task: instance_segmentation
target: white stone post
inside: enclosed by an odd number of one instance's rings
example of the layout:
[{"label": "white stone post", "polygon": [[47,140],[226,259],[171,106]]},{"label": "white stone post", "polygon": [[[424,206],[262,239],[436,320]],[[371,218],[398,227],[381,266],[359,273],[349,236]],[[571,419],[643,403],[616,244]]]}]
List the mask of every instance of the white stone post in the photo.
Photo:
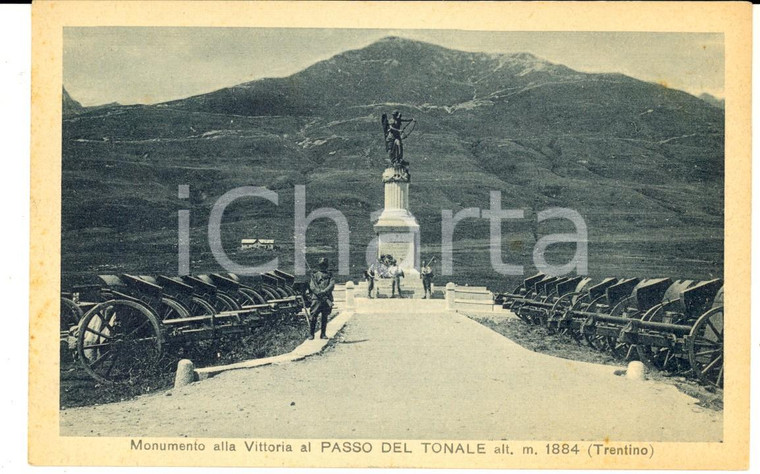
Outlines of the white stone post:
[{"label": "white stone post", "polygon": [[633,361],[628,364],[626,374],[626,378],[633,380],[646,380],[646,368],[644,364],[639,361]]},{"label": "white stone post", "polygon": [[194,370],[195,370],[193,362],[187,359],[183,359],[178,362],[177,370],[175,375],[175,379],[174,386],[176,388],[187,385],[193,382],[195,378]]},{"label": "white stone post", "polygon": [[345,286],[346,292],[345,300],[346,310],[351,311],[355,310],[355,285],[352,281],[348,281]]},{"label": "white stone post", "polygon": [[456,285],[452,282],[446,283],[446,294],[445,292],[446,304],[447,310],[455,310],[455,295]]}]

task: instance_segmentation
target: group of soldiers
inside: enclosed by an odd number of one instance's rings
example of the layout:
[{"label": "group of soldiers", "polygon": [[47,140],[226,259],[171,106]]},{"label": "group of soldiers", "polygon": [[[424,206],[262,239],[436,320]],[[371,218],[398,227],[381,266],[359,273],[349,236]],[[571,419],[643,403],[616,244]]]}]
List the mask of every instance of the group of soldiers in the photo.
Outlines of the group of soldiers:
[{"label": "group of soldiers", "polygon": [[[316,267],[311,273],[308,289],[309,293],[309,304],[306,308],[309,325],[309,339],[313,341],[318,317],[320,319],[320,339],[327,339],[326,330],[328,316],[332,313],[333,305],[333,292],[335,285],[335,279],[329,268],[328,258],[321,258]],[[373,292],[376,278],[392,278],[392,293],[391,298],[403,298],[401,291],[401,280],[404,276],[403,270],[391,255],[382,255],[363,273],[368,282],[368,298],[373,298]],[[423,283],[424,293],[423,299],[432,298],[432,281],[434,275],[431,266],[434,258],[422,266],[420,273],[420,277]]]},{"label": "group of soldiers", "polygon": [[[405,275],[402,268],[398,264],[395,258],[390,255],[382,255],[364,272],[364,276],[368,283],[368,298],[372,298],[376,296],[375,287],[375,281],[379,278],[392,278],[391,294],[391,298],[403,298],[401,287],[401,280]],[[432,298],[432,282],[434,274],[430,265],[434,259],[432,259],[421,268],[420,277],[422,280],[425,294],[422,299]]]},{"label": "group of soldiers", "polygon": [[375,282],[377,278],[392,278],[392,298],[395,298],[397,292],[399,298],[403,298],[401,291],[401,279],[405,276],[403,271],[397,263],[396,259],[389,255],[381,255],[375,262],[371,264],[364,274],[365,278],[368,282],[368,298],[373,298],[373,291],[375,288]]}]

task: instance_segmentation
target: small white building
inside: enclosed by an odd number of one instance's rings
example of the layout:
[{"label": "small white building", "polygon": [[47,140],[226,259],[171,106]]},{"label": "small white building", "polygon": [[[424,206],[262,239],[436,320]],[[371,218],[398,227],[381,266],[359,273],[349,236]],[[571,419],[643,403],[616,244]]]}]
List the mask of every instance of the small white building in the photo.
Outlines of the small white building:
[{"label": "small white building", "polygon": [[272,250],[276,250],[275,241],[272,239],[241,239],[240,249],[243,250],[257,249]]}]

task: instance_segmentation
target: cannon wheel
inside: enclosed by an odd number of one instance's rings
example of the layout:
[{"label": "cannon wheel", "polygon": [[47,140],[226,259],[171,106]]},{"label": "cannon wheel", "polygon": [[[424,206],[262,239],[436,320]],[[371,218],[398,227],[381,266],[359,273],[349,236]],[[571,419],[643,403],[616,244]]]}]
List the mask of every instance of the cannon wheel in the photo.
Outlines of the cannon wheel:
[{"label": "cannon wheel", "polygon": [[615,359],[628,360],[632,353],[633,347],[629,344],[618,341],[616,337],[597,335],[595,334],[591,335],[585,334],[584,336],[590,347],[599,352],[609,352]]},{"label": "cannon wheel", "polygon": [[625,361],[634,360],[632,356],[635,352],[635,346],[628,343],[619,341],[617,337],[611,336],[607,336],[607,348],[610,353],[617,359]]},{"label": "cannon wheel", "polygon": [[239,290],[249,297],[253,304],[266,304],[266,299],[258,292],[252,289],[245,288]]},{"label": "cannon wheel", "polygon": [[[675,348],[675,340],[672,345],[664,347],[660,346],[651,346],[639,344],[635,347],[641,361],[651,368],[675,374],[684,372],[687,368],[682,357],[680,357]],[[649,309],[640,320],[644,321],[661,322],[666,309],[677,301],[677,300],[659,304]],[[675,324],[680,324],[680,321],[674,321]]]},{"label": "cannon wheel", "polygon": [[[625,361],[632,360],[632,356],[636,351],[636,346],[625,342],[619,341],[617,337],[612,336],[608,336],[607,349],[614,357]],[[630,311],[632,303],[635,303],[635,297],[629,296],[620,301],[611,310],[610,315],[628,318],[638,318],[639,310]]]},{"label": "cannon wheel", "polygon": [[673,374],[683,373],[687,369],[681,356],[679,357],[677,351],[672,347],[650,346],[639,344],[636,347],[636,349],[640,360],[649,367],[667,372]]},{"label": "cannon wheel", "polygon": [[697,321],[690,332],[687,342],[687,349],[691,366],[695,376],[704,383],[719,387],[723,386],[724,365],[723,354],[724,308],[720,306],[712,309],[703,314]]},{"label": "cannon wheel", "polygon": [[629,312],[630,307],[631,303],[635,303],[635,299],[631,296],[629,296],[619,301],[612,309],[609,314],[612,316],[617,316],[629,318],[633,317],[638,311]]},{"label": "cannon wheel", "polygon": [[240,309],[240,305],[232,298],[226,294],[221,292],[217,292],[215,296],[214,304],[214,308],[217,312],[232,311]]},{"label": "cannon wheel", "polygon": [[586,341],[591,348],[599,352],[604,352],[609,349],[609,345],[608,338],[594,334],[585,334],[584,336]]},{"label": "cannon wheel", "polygon": [[[596,335],[595,331],[591,333],[584,329],[585,323],[580,328],[578,336],[583,338],[591,348],[597,351],[602,352],[607,349],[606,340],[604,342],[601,336]],[[571,307],[570,311],[585,311],[591,313],[599,312],[598,307],[600,303],[606,301],[606,295],[601,295],[589,302],[587,306],[583,307],[580,298],[576,301],[576,304]]]},{"label": "cannon wheel", "polygon": [[535,293],[531,291],[530,291],[519,297],[514,299],[510,302],[510,307],[508,308],[514,312],[515,311],[514,309],[516,305],[517,305],[519,300],[535,299]]},{"label": "cannon wheel", "polygon": [[595,330],[591,332],[587,329],[583,329],[583,336],[586,341],[590,347],[596,351],[601,352],[606,352],[611,351],[610,345],[616,343],[615,338],[610,337],[597,334]]},{"label": "cannon wheel", "polygon": [[161,303],[157,311],[159,320],[162,321],[170,319],[177,319],[186,318],[190,316],[188,309],[182,304],[172,298],[162,297],[161,299]]},{"label": "cannon wheel", "polygon": [[204,327],[211,330],[212,332],[216,330],[216,323],[217,325],[216,316],[217,312],[211,304],[203,298],[196,296],[192,296],[189,303],[185,303],[185,307],[190,317],[199,316],[207,316],[210,318],[202,324]]},{"label": "cannon wheel", "polygon": [[572,336],[577,342],[579,340],[576,334],[569,328],[561,328],[561,324],[568,310],[574,306],[573,297],[579,296],[582,293],[574,292],[563,294],[555,303],[549,312],[549,316],[547,320],[547,327],[552,327],[552,323],[556,324],[557,331],[560,334]]},{"label": "cannon wheel", "polygon": [[162,339],[158,317],[153,310],[139,302],[127,300],[111,300],[97,305],[85,314],[80,323],[77,339],[77,349],[80,362],[87,373],[100,382],[111,383],[123,383],[140,377],[156,369],[162,353]]},{"label": "cannon wheel", "polygon": [[264,294],[267,301],[274,299],[280,299],[280,295],[270,287],[267,285],[262,284],[257,288],[260,292]]},{"label": "cannon wheel", "polygon": [[258,292],[254,290],[250,289],[242,289],[242,287],[239,291],[243,305],[251,305],[266,304],[267,302],[265,298]]},{"label": "cannon wheel", "polygon": [[528,290],[523,282],[513,289],[513,291],[509,294],[514,295],[519,295],[524,292],[525,292],[529,291]]},{"label": "cannon wheel", "polygon": [[520,319],[527,324],[531,324],[530,318],[521,310],[524,303],[514,300],[510,306],[510,311],[517,315],[519,319]]},{"label": "cannon wheel", "polygon": [[60,317],[60,331],[67,331],[72,327],[78,325],[83,315],[83,311],[73,300],[63,297],[61,298]]},{"label": "cannon wheel", "polygon": [[[600,301],[604,301],[606,297],[602,295],[592,300],[590,295],[586,292],[582,297],[578,298],[568,311],[572,314],[573,311],[577,311],[598,312],[597,307]],[[595,345],[595,335],[591,334],[587,334],[582,325],[578,330],[573,330],[573,334],[577,341],[585,340],[589,346],[596,350],[604,350],[602,349],[598,349]],[[588,304],[584,306],[585,300],[591,300]]]},{"label": "cannon wheel", "polygon": [[215,315],[216,311],[210,303],[203,299],[197,296],[193,296],[190,303],[187,305],[187,309],[190,316],[194,316]]}]

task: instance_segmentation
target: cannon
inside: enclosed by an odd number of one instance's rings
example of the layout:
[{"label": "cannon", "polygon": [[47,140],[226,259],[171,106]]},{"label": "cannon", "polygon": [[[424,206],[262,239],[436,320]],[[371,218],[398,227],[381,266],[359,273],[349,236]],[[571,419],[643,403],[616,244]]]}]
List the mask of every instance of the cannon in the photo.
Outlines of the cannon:
[{"label": "cannon", "polygon": [[723,388],[724,364],[724,354],[723,350],[724,338],[724,312],[723,289],[722,285],[713,299],[709,309],[698,317],[692,326],[687,340],[686,349],[689,355],[689,361],[694,373],[702,382]]},{"label": "cannon", "polygon": [[528,293],[533,291],[535,283],[541,280],[546,276],[542,273],[537,274],[527,278],[520,283],[515,289],[508,293],[499,293],[494,296],[494,302],[498,305],[502,305],[505,309],[509,309],[512,303],[515,299],[519,299],[527,297]]},{"label": "cannon", "polygon": [[60,328],[62,337],[69,332],[71,328],[77,326],[85,312],[93,306],[98,298],[99,292],[101,285],[93,283],[74,285],[69,291],[61,291],[60,322]]},{"label": "cannon", "polygon": [[538,274],[523,281],[523,288],[518,287],[517,292],[513,293],[506,298],[502,306],[506,309],[510,309],[524,321],[533,324],[537,323],[533,320],[531,311],[524,311],[520,310],[527,304],[540,303],[545,299],[547,285],[557,281],[557,277],[542,274]]},{"label": "cannon", "polygon": [[68,333],[69,328],[77,325],[84,313],[83,309],[78,304],[78,295],[76,295],[72,292],[63,292],[61,296],[60,317],[60,327],[62,338]]},{"label": "cannon", "polygon": [[617,348],[623,347],[629,353],[634,349],[639,358],[650,367],[674,374],[692,375],[705,384],[722,387],[723,379],[723,325],[722,280],[699,282],[683,280],[673,282],[668,279],[658,279],[639,285],[632,295],[619,303],[624,307],[623,314],[586,314],[588,319],[584,324],[584,330],[612,338],[617,331],[615,342]]},{"label": "cannon", "polygon": [[[598,308],[596,313],[581,312],[577,315],[586,317],[581,328],[581,332],[585,340],[589,342],[591,346],[598,350],[606,350],[618,359],[631,360],[636,354],[636,347],[628,340],[620,337],[621,325],[625,326],[632,320],[639,319],[645,311],[657,303],[659,299],[656,294],[662,294],[671,284],[670,279],[646,279],[630,278],[622,281],[607,288],[607,306]],[[589,314],[594,314],[599,317],[590,317]]]},{"label": "cannon", "polygon": [[703,382],[719,386],[722,385],[722,343],[723,337],[722,300],[722,280],[718,279],[696,283],[689,281],[676,282],[667,290],[660,303],[650,308],[637,323],[628,324],[623,335],[627,340],[635,342],[640,360],[653,368],[676,374],[685,374],[690,369]]},{"label": "cannon", "polygon": [[591,282],[591,278],[577,277],[546,277],[534,283],[534,290],[529,298],[518,298],[514,300],[512,306],[524,320],[528,320],[537,325],[544,325],[553,333],[555,326],[553,322],[559,312],[571,301],[566,296],[573,293],[578,293]]},{"label": "cannon", "polygon": [[268,304],[273,305],[280,312],[286,312],[297,313],[303,306],[301,300],[290,282],[294,281],[294,277],[283,272],[270,272],[256,276],[243,277],[233,274],[226,274],[229,278],[239,285],[240,290],[249,294],[256,294]]},{"label": "cannon", "polygon": [[213,339],[223,336],[247,334],[263,324],[295,313],[294,308],[302,307],[298,296],[282,297],[288,282],[283,278],[281,291],[266,292],[260,287],[244,285],[236,281],[235,276],[218,274],[181,277],[121,275],[99,275],[101,284],[91,306],[78,321],[76,335],[76,348],[79,361],[89,375],[100,382],[111,383],[126,382],[138,378],[155,369],[167,347],[188,342]]},{"label": "cannon", "polygon": [[610,352],[614,356],[625,360],[638,358],[650,367],[668,373],[694,376],[704,384],[723,387],[723,283],[720,279],[706,281],[626,278],[606,278],[595,283],[586,277],[562,278],[545,276],[528,285],[505,297],[504,307],[509,306],[520,318],[532,324],[542,324],[550,330],[572,335],[578,341],[585,340],[593,349]]},{"label": "cannon", "polygon": [[[583,284],[576,287],[575,291],[564,293],[556,303],[551,315],[547,322],[548,327],[556,326],[556,332],[572,335],[579,342],[583,336],[581,329],[584,318],[573,318],[576,311],[589,311],[606,312],[612,306],[607,298],[607,289],[621,281],[616,278],[606,278],[594,284],[590,279]],[[594,341],[588,343],[593,346]]]}]

